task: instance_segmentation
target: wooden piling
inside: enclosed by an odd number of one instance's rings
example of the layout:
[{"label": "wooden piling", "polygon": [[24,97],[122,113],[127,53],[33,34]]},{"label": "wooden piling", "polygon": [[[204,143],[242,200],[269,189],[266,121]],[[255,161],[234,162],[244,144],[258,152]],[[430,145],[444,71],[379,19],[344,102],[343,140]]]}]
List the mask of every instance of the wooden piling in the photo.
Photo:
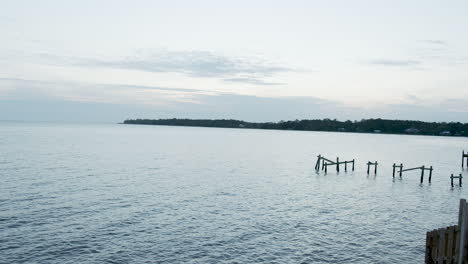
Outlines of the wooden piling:
[{"label": "wooden piling", "polygon": [[460,264],[464,263],[466,235],[467,231],[468,223],[468,206],[465,199],[461,199],[460,201],[459,218],[458,226],[460,231],[459,242],[459,247],[458,263]]},{"label": "wooden piling", "polygon": [[320,165],[321,157],[320,153],[317,157],[318,157],[315,167],[315,170],[318,170]]},{"label": "wooden piling", "polygon": [[461,188],[462,184],[462,175],[460,172],[459,177],[459,185]]},{"label": "wooden piling", "polygon": [[338,173],[339,171],[339,163],[340,165],[339,161],[339,157],[337,157],[336,161],[337,159],[336,164],[336,169]]},{"label": "wooden piling", "polygon": [[400,165],[400,169],[399,173],[400,179],[402,176],[403,166],[402,162]]},{"label": "wooden piling", "polygon": [[347,172],[347,165],[348,161],[345,161],[345,172]]},{"label": "wooden piling", "polygon": [[466,160],[466,164],[468,168],[468,152],[465,153],[463,149],[462,154],[462,168],[464,168],[465,162],[465,158]]},{"label": "wooden piling", "polygon": [[429,183],[431,183],[432,174],[433,168],[434,167],[430,166],[429,173]]},{"label": "wooden piling", "polygon": [[453,180],[454,177],[452,173],[450,177],[451,179],[451,186],[453,189],[454,185]]},{"label": "wooden piling", "polygon": [[421,168],[421,177],[420,182],[422,185],[424,177],[424,170],[425,172],[424,168],[424,164]]},{"label": "wooden piling", "polygon": [[355,159],[353,159],[352,162],[352,171],[354,171]]},{"label": "wooden piling", "polygon": [[394,162],[393,167],[393,178],[395,178],[395,171],[396,165]]},{"label": "wooden piling", "polygon": [[369,174],[370,166],[370,162],[368,162],[367,165],[367,174]]},{"label": "wooden piling", "polygon": [[377,174],[377,168],[378,164],[376,160],[375,163],[374,174]]}]

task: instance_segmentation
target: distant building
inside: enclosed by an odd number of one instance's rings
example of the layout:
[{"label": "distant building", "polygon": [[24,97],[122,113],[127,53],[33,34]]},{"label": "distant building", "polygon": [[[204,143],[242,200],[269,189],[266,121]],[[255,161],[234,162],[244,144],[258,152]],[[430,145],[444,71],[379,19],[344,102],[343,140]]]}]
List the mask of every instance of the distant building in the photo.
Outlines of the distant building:
[{"label": "distant building", "polygon": [[410,134],[416,134],[420,132],[420,130],[415,128],[409,128],[405,130],[405,133]]},{"label": "distant building", "polygon": [[441,136],[450,136],[451,134],[451,132],[449,131],[443,131],[439,133]]}]

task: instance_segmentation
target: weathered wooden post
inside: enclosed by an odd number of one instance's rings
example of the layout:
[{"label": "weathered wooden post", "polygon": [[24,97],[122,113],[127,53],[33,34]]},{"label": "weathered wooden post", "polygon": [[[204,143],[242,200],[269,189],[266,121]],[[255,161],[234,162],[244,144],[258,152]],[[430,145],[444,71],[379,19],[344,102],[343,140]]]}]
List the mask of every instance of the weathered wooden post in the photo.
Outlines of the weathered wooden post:
[{"label": "weathered wooden post", "polygon": [[395,178],[395,169],[396,165],[394,162],[393,167],[393,178]]},{"label": "weathered wooden post", "polygon": [[454,186],[453,181],[453,177],[454,179],[453,172],[450,177],[451,179],[451,185],[452,189]]},{"label": "weathered wooden post", "polygon": [[317,157],[318,157],[315,167],[315,170],[318,170],[320,166],[321,157],[320,153]]},{"label": "weathered wooden post", "polygon": [[378,164],[376,160],[375,162],[375,166],[374,173],[377,174],[377,166]]},{"label": "weathered wooden post", "polygon": [[355,159],[353,159],[352,162],[352,171],[354,171]]},{"label": "weathered wooden post", "polygon": [[400,169],[399,173],[400,179],[402,176],[403,166],[402,162],[400,165]]},{"label": "weathered wooden post", "polygon": [[463,149],[462,154],[462,168],[464,168],[465,160],[466,158],[466,164],[468,168],[468,151],[466,154]]},{"label": "weathered wooden post", "polygon": [[429,173],[429,183],[431,183],[432,174],[433,168],[434,167],[430,166]]},{"label": "weathered wooden post", "polygon": [[339,157],[337,157],[336,161],[337,159],[336,164],[336,169],[338,173],[339,171]]},{"label": "weathered wooden post", "polygon": [[325,168],[325,173],[327,173],[328,163],[326,163],[324,164]]},{"label": "weathered wooden post", "polygon": [[324,170],[325,166],[325,161],[326,160],[322,159],[322,170]]},{"label": "weathered wooden post", "polygon": [[421,177],[420,182],[422,185],[423,181],[425,168],[424,164],[421,168]]},{"label": "weathered wooden post", "polygon": [[459,185],[461,188],[462,184],[462,175],[460,172],[459,177]]},{"label": "weathered wooden post", "polygon": [[369,174],[370,166],[370,161],[368,161],[367,166],[367,174]]},{"label": "weathered wooden post", "polygon": [[468,204],[467,204],[465,199],[461,199],[460,202],[458,227],[460,231],[459,235],[458,250],[458,260],[457,264],[463,264],[465,256],[464,255],[465,252],[466,236],[468,225]]},{"label": "weathered wooden post", "polygon": [[462,150],[462,168],[464,168],[464,163],[465,155],[464,150]]},{"label": "weathered wooden post", "polygon": [[347,172],[347,165],[348,161],[345,161],[345,172]]}]

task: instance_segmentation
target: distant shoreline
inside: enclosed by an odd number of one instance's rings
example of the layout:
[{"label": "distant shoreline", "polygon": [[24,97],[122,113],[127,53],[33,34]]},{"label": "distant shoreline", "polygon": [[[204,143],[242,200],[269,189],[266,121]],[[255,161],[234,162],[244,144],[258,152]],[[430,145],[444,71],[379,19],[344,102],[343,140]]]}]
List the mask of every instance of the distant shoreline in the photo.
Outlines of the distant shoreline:
[{"label": "distant shoreline", "polygon": [[121,124],[146,125],[181,126],[194,127],[207,127],[228,128],[251,129],[285,130],[304,131],[339,132],[367,133],[378,134],[428,135],[433,136],[445,136],[468,137],[468,123],[452,122],[448,123],[444,122],[429,122],[405,120],[367,119],[359,121],[340,121],[328,119],[302,120],[271,122],[248,122],[239,120],[227,119],[174,119],[130,119],[126,120]]}]

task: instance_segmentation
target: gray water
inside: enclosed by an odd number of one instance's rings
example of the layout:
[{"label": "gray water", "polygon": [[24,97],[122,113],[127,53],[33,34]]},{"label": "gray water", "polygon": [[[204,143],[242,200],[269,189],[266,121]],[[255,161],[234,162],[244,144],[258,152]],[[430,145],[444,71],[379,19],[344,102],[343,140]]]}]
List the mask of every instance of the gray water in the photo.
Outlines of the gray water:
[{"label": "gray water", "polygon": [[[468,139],[461,138],[368,134],[202,128],[124,125],[85,125],[0,123],[0,263],[423,263],[424,257],[425,233],[432,229],[456,224],[459,199],[467,196],[466,186],[450,188],[449,174],[461,172],[461,151],[468,148]],[[356,159],[356,170],[338,173],[331,168],[327,174],[314,172],[314,166],[318,153],[333,158]],[[403,162],[405,167],[434,165],[433,184],[419,184],[419,171],[404,173],[403,178],[393,180],[391,164]],[[365,162],[376,159],[381,164],[377,176],[367,176]]]}]

